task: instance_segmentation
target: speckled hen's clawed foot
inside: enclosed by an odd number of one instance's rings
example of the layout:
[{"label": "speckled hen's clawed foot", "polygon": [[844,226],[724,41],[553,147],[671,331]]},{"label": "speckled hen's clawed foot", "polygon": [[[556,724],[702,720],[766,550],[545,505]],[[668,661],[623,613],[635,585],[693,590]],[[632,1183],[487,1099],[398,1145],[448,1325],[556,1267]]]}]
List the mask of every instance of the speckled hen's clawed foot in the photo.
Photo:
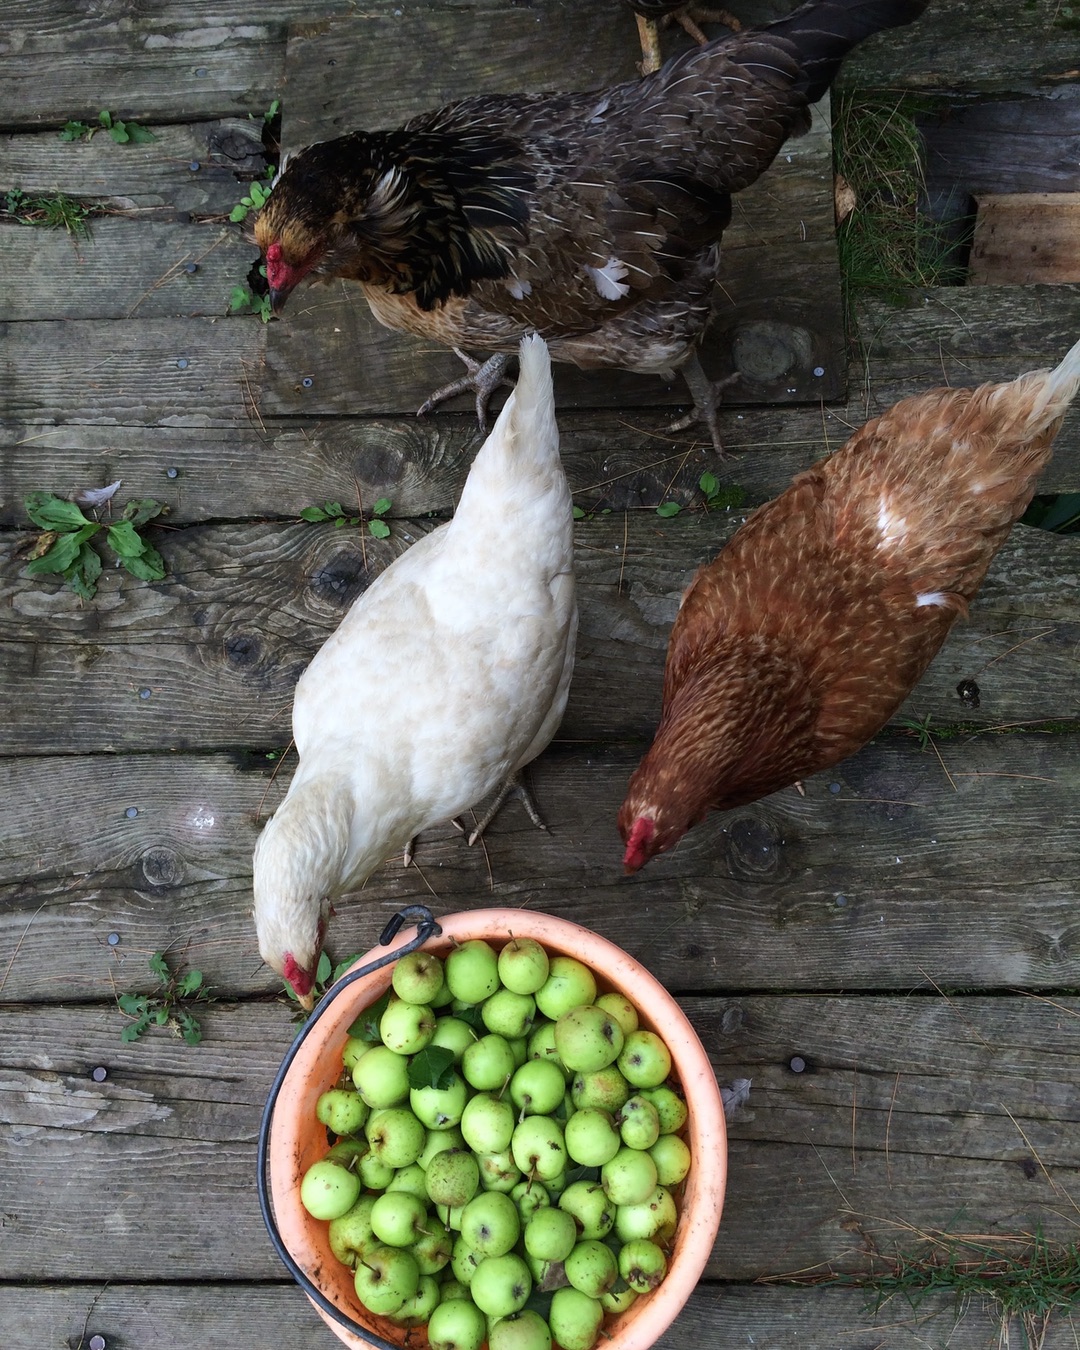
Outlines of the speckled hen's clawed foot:
[{"label": "speckled hen's clawed foot", "polygon": [[698,422],[703,422],[708,429],[715,453],[722,458],[728,457],[723,448],[719,427],[717,412],[723,390],[739,380],[740,374],[736,372],[716,381],[710,381],[705,374],[696,353],[679,368],[693,397],[694,405],[690,412],[670,424],[668,428],[670,432],[681,431]]},{"label": "speckled hen's clawed foot", "polygon": [[516,774],[508,778],[500,788],[494,802],[468,837],[467,841],[470,847],[480,839],[488,825],[511,795],[518,797],[535,827],[547,832],[548,828],[541,816],[520,774]]},{"label": "speckled hen's clawed foot", "polygon": [[477,419],[480,430],[486,434],[488,429],[488,407],[492,394],[502,384],[513,387],[514,382],[505,373],[508,365],[513,358],[510,354],[500,353],[492,356],[482,363],[474,359],[458,348],[453,348],[455,354],[465,363],[468,374],[439,388],[430,395],[417,411],[417,416],[424,416],[445,400],[462,393],[474,392]]}]

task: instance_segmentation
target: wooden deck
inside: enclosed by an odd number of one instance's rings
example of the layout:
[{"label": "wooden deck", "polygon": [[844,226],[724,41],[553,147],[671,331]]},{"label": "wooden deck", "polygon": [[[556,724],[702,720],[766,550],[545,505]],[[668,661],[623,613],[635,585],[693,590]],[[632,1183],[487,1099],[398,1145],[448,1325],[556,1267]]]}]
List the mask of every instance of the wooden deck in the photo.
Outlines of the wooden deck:
[{"label": "wooden deck", "polygon": [[[370,577],[451,509],[479,439],[467,412],[408,415],[448,359],[375,329],[340,290],[296,296],[282,323],[225,313],[256,254],[226,217],[261,166],[262,114],[280,97],[287,144],[494,83],[572,86],[634,73],[633,24],[615,0],[347,5],[335,24],[310,0],[78,4],[76,0],[0,0],[0,192],[68,193],[108,204],[86,241],[0,219],[0,688],[0,1344],[7,1350],[86,1350],[95,1334],[112,1350],[311,1350],[338,1345],[277,1262],[258,1217],[253,1168],[260,1107],[294,1027],[257,952],[250,916],[251,848],[286,784],[291,690],[302,668]],[[614,813],[656,719],[666,635],[685,581],[746,515],[700,510],[701,443],[662,431],[681,392],[630,379],[568,377],[559,384],[565,459],[578,505],[582,628],[577,672],[562,733],[532,772],[550,836],[509,807],[474,851],[446,826],[423,839],[414,871],[390,861],[334,921],[333,954],[365,950],[400,905],[421,900],[439,913],[491,904],[526,905],[575,919],[620,942],[678,994],[724,1079],[751,1077],[753,1096],[731,1128],[729,1199],[705,1279],[661,1345],[876,1350],[1026,1344],[1019,1319],[1003,1334],[993,1306],[940,1295],[875,1307],[867,1279],[930,1232],[976,1234],[1008,1253],[1017,1233],[1073,1242],[1080,1219],[1080,733],[1080,540],[1017,528],[972,611],[892,726],[840,769],[703,827],[634,879],[622,877]],[[717,328],[712,360],[731,361],[733,328],[812,335],[786,378],[742,384],[721,422],[734,457],[718,470],[754,506],[895,398],[939,382],[972,383],[1055,362],[1080,333],[1078,286],[931,289],[902,309],[865,305],[851,346],[843,344],[830,222],[826,114],[745,201],[727,258],[734,311]],[[870,43],[844,73],[849,85],[1037,99],[1042,108],[1080,87],[1077,20],[1053,0],[938,0],[921,25]],[[121,478],[117,502],[153,495],[171,508],[154,537],[169,574],[152,585],[108,570],[93,601],[25,573],[26,494],[97,487]],[[124,1045],[116,994],[153,988],[146,958],[159,949],[205,974],[204,1042],[191,1048],[164,1030]],[[390,497],[390,539],[298,521],[304,506]],[[57,128],[105,109],[154,128],[152,145],[59,141]],[[1080,490],[1080,415],[1072,413],[1044,489]],[[1064,1311],[1044,1325],[1046,1350],[1075,1347],[1080,1334]],[[1080,190],[1077,155],[1064,155],[1054,190]],[[903,719],[929,718],[935,741],[924,750]],[[738,10],[752,19],[788,6],[749,1]],[[806,352],[829,352],[827,377],[814,377]],[[948,173],[948,138],[938,141],[935,182]],[[977,709],[956,693],[965,678],[979,683]],[[670,498],[687,508],[666,520],[653,509]]]}]

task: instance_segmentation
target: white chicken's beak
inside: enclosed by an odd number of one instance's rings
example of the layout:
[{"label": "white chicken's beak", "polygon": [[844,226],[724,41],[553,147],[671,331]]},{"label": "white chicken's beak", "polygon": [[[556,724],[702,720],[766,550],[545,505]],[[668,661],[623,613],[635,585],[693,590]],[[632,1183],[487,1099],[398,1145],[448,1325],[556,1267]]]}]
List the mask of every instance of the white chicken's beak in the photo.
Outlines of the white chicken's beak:
[{"label": "white chicken's beak", "polygon": [[300,1006],[305,1012],[309,1013],[313,1010],[315,1002],[315,996],[313,992],[307,994],[302,996],[298,996],[298,1002]]}]

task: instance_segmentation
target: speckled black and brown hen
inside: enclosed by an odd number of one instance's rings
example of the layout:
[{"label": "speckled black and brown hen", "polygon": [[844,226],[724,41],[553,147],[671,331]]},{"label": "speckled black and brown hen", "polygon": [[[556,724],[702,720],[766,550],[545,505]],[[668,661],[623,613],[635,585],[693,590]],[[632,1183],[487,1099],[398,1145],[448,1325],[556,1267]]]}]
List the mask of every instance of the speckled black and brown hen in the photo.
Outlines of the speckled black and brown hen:
[{"label": "speckled black and brown hen", "polygon": [[290,158],[256,224],[275,313],[302,278],[355,279],[379,322],[458,349],[475,346],[497,354],[470,378],[439,391],[422,408],[465,387],[476,389],[479,415],[524,333],[544,336],[554,359],[587,368],[613,367],[668,376],[681,369],[718,449],[717,392],[706,380],[695,353],[709,316],[721,237],[731,217],[731,194],[753,183],[769,166],[786,140],[809,127],[809,106],[825,93],[847,51],[870,34],[915,20],[928,0],[810,0],[784,19],[685,52],[648,77],[593,92],[473,96],[419,116],[397,131],[355,132],[308,147]]},{"label": "speckled black and brown hen", "polygon": [[705,45],[708,40],[699,27],[699,23],[721,23],[735,32],[741,31],[742,23],[725,9],[707,8],[681,0],[624,0],[625,4],[636,13],[643,57],[641,71],[643,75],[659,70],[661,63],[659,28],[677,22],[698,44]]}]

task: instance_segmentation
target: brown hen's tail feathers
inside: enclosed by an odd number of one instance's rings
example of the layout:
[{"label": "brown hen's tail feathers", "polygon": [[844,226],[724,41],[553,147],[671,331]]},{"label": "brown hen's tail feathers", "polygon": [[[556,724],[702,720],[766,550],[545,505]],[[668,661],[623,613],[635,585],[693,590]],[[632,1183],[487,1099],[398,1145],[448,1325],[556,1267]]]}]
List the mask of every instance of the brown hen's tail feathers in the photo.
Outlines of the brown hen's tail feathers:
[{"label": "brown hen's tail feathers", "polygon": [[929,0],[809,0],[791,14],[764,27],[763,32],[787,37],[796,45],[802,70],[806,79],[806,98],[814,103],[826,93],[846,54],[860,42],[877,32],[909,24],[919,17],[927,7]]},{"label": "brown hen's tail feathers", "polygon": [[[1050,429],[1062,418],[1080,391],[1080,340],[1067,353],[1057,367],[1026,372],[1011,382],[998,386],[989,396],[991,403],[1014,404],[1017,417],[1024,417],[1023,423],[1016,428],[1017,435],[1026,441]],[[1030,396],[1030,402],[1025,410],[1023,399],[1024,393]]]}]

